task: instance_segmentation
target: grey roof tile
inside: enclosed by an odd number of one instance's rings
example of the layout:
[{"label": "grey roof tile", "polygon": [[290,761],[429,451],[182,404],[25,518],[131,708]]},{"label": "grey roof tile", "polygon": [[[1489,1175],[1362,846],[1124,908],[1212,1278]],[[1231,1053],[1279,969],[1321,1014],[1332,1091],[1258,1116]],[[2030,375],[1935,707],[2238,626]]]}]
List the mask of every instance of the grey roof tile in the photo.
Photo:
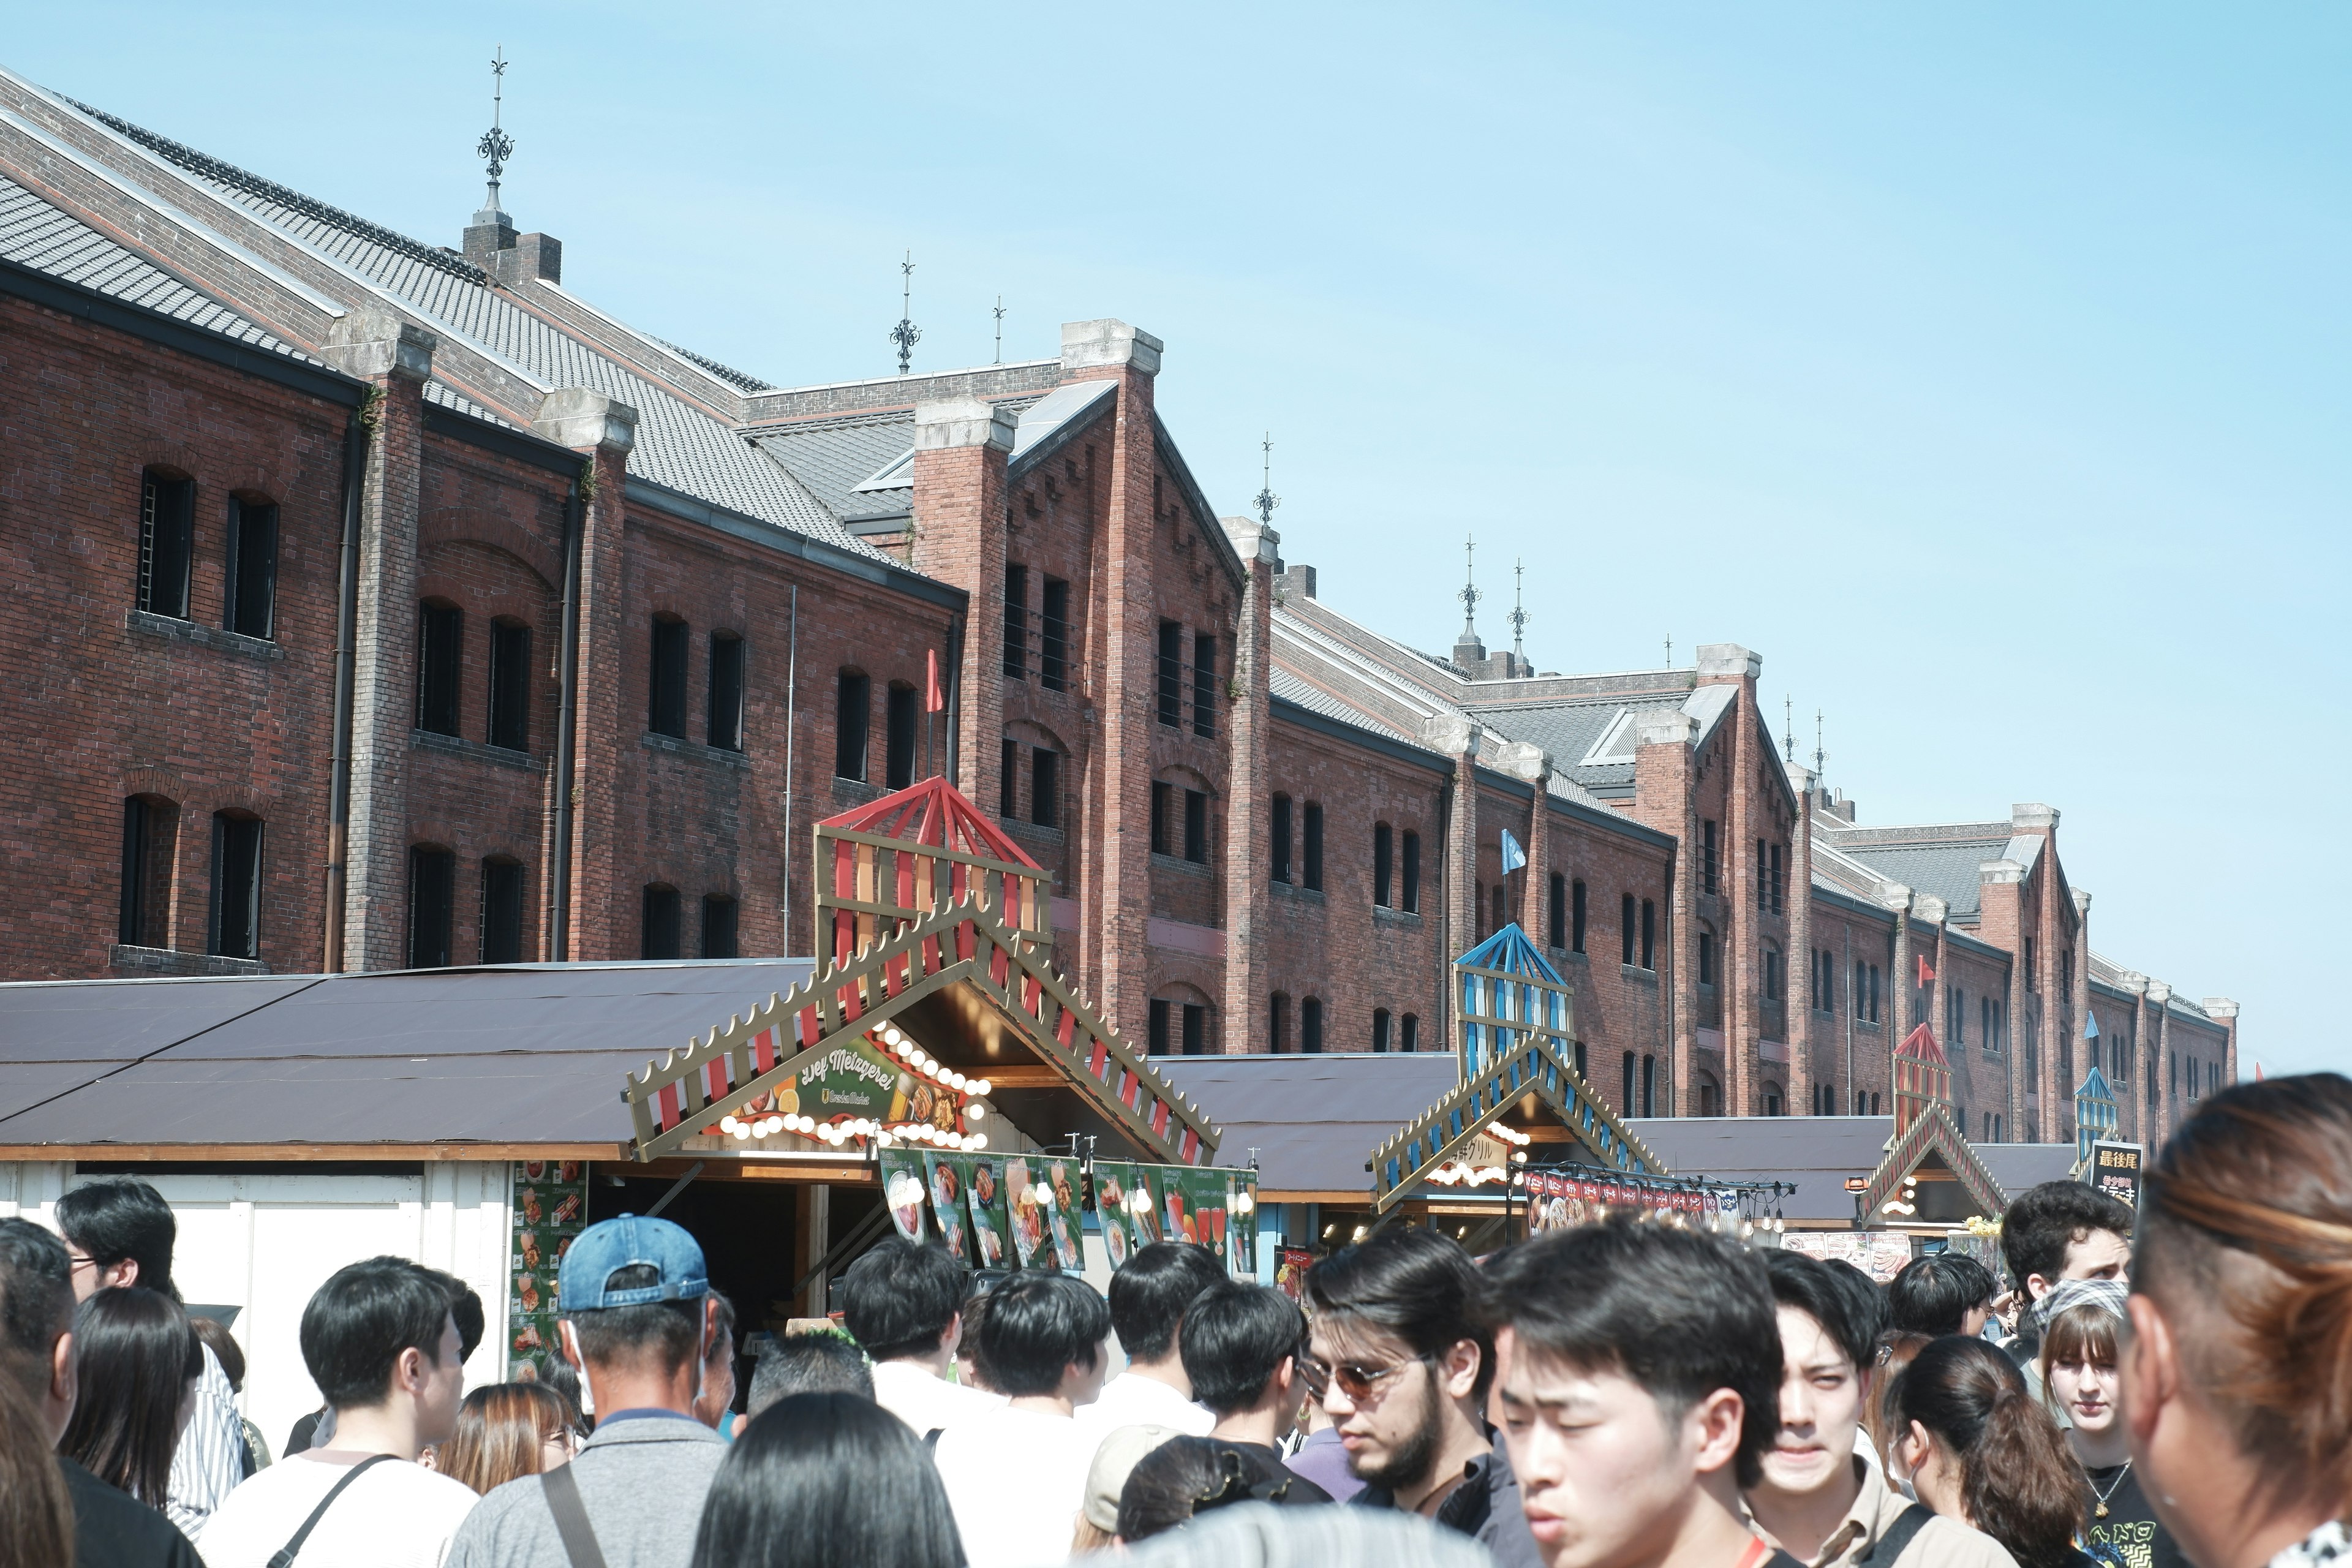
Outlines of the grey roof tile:
[{"label": "grey roof tile", "polygon": [[1966,922],[1979,916],[1981,908],[1979,869],[1983,862],[2000,858],[2006,839],[1927,842],[1920,844],[1838,845],[1843,853],[1879,872],[1886,879],[1946,900],[1950,918]]}]

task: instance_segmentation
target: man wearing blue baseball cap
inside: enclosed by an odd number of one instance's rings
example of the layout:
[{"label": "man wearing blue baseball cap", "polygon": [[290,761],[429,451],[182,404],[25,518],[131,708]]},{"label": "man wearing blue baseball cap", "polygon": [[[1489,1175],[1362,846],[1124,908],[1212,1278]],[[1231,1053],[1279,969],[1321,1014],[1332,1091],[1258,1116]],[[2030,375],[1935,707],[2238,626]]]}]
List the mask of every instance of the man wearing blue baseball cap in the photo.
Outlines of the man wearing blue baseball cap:
[{"label": "man wearing blue baseball cap", "polygon": [[625,1215],[587,1227],[563,1256],[557,1279],[562,1355],[581,1372],[598,1419],[595,1432],[572,1464],[497,1488],[472,1511],[451,1542],[447,1568],[688,1568],[703,1499],[727,1447],[693,1415],[707,1352],[715,1334],[715,1306],[701,1250],[688,1232],[667,1221]]}]

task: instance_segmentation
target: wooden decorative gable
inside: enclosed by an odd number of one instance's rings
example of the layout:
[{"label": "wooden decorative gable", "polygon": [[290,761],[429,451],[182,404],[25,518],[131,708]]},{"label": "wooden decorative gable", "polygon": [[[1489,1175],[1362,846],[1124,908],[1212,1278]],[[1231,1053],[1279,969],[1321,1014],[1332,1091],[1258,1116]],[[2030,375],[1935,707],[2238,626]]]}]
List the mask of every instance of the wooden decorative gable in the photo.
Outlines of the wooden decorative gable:
[{"label": "wooden decorative gable", "polygon": [[2092,1066],[2075,1095],[2075,1126],[2079,1163],[2088,1164],[2097,1141],[2116,1139],[2120,1123],[2119,1108],[2113,1089],[2096,1065]]},{"label": "wooden decorative gable", "polygon": [[1524,1038],[1541,1037],[1552,1045],[1555,1055],[1572,1060],[1574,1023],[1573,992],[1518,925],[1513,922],[1454,962],[1459,1005],[1458,1063],[1465,1081],[1480,1075],[1492,1064],[1509,1055]]},{"label": "wooden decorative gable", "polygon": [[1905,1039],[1895,1051],[1893,1063],[1895,1096],[1895,1130],[1898,1142],[1916,1120],[1936,1106],[1949,1111],[1951,1070],[1948,1059],[1927,1024],[1922,1022]]},{"label": "wooden decorative gable", "polygon": [[[1956,1182],[1983,1216],[1997,1217],[2006,1206],[2005,1193],[1953,1121],[1948,1105],[1931,1102],[1892,1139],[1887,1151],[1857,1199],[1857,1225],[1878,1226],[1886,1216],[1885,1205],[1915,1179]],[[1955,1222],[1967,1216],[1954,1214],[1925,1216]]]},{"label": "wooden decorative gable", "polygon": [[1372,1152],[1374,1211],[1382,1213],[1407,1196],[1430,1173],[1467,1148],[1473,1139],[1509,1115],[1531,1122],[1538,1106],[1547,1107],[1606,1170],[1656,1176],[1672,1174],[1663,1161],[1624,1128],[1618,1117],[1576,1072],[1561,1045],[1544,1031],[1516,1031],[1514,1045]]},{"label": "wooden decorative gable", "polygon": [[1024,940],[1042,945],[1051,945],[1050,891],[1046,873],[983,813],[942,777],[935,776],[816,824],[816,930],[835,963],[909,922],[982,889]]},{"label": "wooden decorative gable", "polygon": [[[1108,1138],[1107,1147],[1151,1162],[1206,1165],[1222,1133],[1055,971],[1026,929],[1008,922],[981,889],[908,922],[744,1016],[734,1016],[628,1079],[623,1094],[633,1118],[635,1158],[654,1160],[711,1131],[725,1114],[761,1112],[762,1098],[792,1085],[796,1076],[893,1026],[911,1037],[939,1066],[990,1083],[989,1101],[1035,1143],[1057,1142],[1074,1131]],[[798,1152],[814,1146],[788,1133],[767,1137],[761,1152]]]}]

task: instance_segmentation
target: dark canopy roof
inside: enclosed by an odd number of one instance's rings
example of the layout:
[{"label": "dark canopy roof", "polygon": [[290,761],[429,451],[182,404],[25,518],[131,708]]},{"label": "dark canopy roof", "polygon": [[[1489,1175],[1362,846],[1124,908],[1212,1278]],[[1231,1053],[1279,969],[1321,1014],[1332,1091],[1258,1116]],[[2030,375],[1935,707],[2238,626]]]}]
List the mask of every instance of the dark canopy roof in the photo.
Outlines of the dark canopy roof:
[{"label": "dark canopy roof", "polygon": [[683,1042],[715,1017],[765,1003],[811,972],[806,959],[559,964],[322,976],[252,976],[0,984],[0,1150],[59,1145],[194,1145],[508,1143],[529,1144],[625,1143],[631,1128],[616,1086],[656,1048]]},{"label": "dark canopy roof", "polygon": [[1458,1084],[1460,1074],[1453,1052],[1409,1054],[1270,1055],[1154,1058],[1154,1064],[1223,1130],[1216,1163],[1232,1166],[1247,1165],[1253,1146],[1259,1151],[1262,1187],[1268,1192],[1344,1192],[1370,1194],[1371,1178],[1366,1167],[1371,1151]]}]

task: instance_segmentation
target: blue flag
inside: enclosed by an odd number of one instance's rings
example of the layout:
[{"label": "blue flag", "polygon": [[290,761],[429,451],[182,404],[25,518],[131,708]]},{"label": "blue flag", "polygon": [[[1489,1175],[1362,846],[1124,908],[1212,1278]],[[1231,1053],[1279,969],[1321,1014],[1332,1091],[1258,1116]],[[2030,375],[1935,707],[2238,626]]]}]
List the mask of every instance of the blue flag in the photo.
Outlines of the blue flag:
[{"label": "blue flag", "polygon": [[1528,862],[1525,851],[1507,827],[1501,831],[1500,843],[1501,868],[1504,874],[1507,875],[1525,867]]},{"label": "blue flag", "polygon": [[2095,1039],[2099,1037],[2100,1033],[2095,1011],[2087,1014],[2084,1038]]}]

